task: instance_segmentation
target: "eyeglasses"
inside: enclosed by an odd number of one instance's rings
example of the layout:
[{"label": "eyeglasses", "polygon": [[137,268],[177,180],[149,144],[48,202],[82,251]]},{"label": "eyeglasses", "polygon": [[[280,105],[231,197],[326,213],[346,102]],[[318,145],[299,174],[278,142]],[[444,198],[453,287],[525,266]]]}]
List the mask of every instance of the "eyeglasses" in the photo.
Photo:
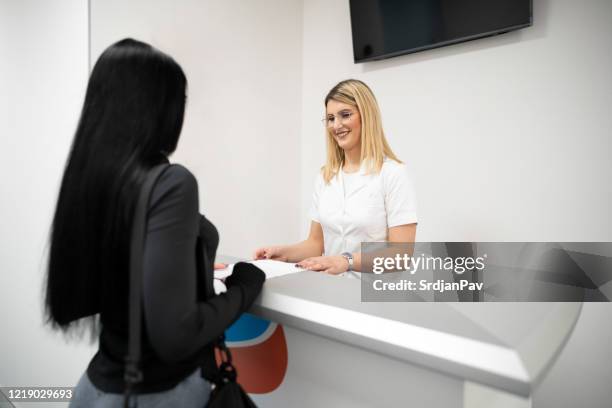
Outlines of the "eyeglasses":
[{"label": "eyeglasses", "polygon": [[348,123],[351,119],[351,118],[355,113],[356,112],[348,111],[344,111],[340,112],[336,115],[329,115],[326,117],[322,119],[322,123],[327,127],[333,127],[337,119],[340,123],[344,124]]}]

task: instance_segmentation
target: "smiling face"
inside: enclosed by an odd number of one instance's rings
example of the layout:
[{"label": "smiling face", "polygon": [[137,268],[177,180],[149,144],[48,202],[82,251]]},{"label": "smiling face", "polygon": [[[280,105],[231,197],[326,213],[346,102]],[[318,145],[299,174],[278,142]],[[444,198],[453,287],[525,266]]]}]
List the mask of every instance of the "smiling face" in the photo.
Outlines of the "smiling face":
[{"label": "smiling face", "polygon": [[328,121],[328,131],[337,144],[341,148],[346,152],[356,149],[361,149],[361,119],[357,107],[331,99],[328,102],[326,108],[326,117]]}]

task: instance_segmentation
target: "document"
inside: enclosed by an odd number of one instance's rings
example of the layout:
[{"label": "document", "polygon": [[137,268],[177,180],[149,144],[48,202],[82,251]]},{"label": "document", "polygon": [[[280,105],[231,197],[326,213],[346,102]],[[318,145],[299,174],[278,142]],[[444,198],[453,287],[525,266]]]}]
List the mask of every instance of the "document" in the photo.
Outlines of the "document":
[{"label": "document", "polygon": [[[254,261],[247,261],[261,269],[265,274],[267,279],[278,277],[294,273],[305,271],[307,269],[296,267],[294,263],[283,262],[275,260],[256,260]],[[225,292],[226,288],[222,280],[231,275],[233,271],[234,264],[229,264],[227,268],[215,270],[214,273],[214,283],[215,291],[217,294]]]},{"label": "document", "polygon": [[269,279],[286,275],[298,272],[307,271],[304,268],[296,267],[294,263],[283,262],[275,260],[258,260],[249,262],[261,269],[266,274],[266,278]]}]

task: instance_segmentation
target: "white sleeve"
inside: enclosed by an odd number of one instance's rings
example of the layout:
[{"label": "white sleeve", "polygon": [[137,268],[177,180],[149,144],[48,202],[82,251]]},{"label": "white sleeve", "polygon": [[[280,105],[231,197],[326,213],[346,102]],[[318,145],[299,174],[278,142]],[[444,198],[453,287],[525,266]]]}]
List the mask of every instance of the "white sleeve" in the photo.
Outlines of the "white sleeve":
[{"label": "white sleeve", "polygon": [[417,219],[416,196],[413,182],[406,165],[402,164],[395,164],[390,166],[386,169],[384,181],[385,189],[385,205],[387,216],[387,224],[389,228],[401,225],[417,223]]},{"label": "white sleeve", "polygon": [[319,198],[320,194],[323,184],[323,177],[319,173],[315,179],[312,198],[312,202],[309,213],[310,219],[315,222],[320,223],[319,209]]}]

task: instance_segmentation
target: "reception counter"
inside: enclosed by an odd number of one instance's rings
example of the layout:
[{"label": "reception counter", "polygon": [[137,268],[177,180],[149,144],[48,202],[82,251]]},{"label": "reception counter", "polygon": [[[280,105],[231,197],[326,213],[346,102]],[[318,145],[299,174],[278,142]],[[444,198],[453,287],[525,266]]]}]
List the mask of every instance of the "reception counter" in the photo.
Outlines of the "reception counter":
[{"label": "reception counter", "polygon": [[[349,406],[354,407],[387,406],[482,407],[486,406],[531,407],[530,396],[562,349],[580,315],[581,303],[487,303],[361,302],[361,288],[359,279],[334,276],[307,271],[270,279],[250,312],[257,316],[283,326],[287,350],[287,369],[280,385],[271,392],[253,395],[262,406]],[[234,262],[234,257],[219,257],[220,262]]]}]

